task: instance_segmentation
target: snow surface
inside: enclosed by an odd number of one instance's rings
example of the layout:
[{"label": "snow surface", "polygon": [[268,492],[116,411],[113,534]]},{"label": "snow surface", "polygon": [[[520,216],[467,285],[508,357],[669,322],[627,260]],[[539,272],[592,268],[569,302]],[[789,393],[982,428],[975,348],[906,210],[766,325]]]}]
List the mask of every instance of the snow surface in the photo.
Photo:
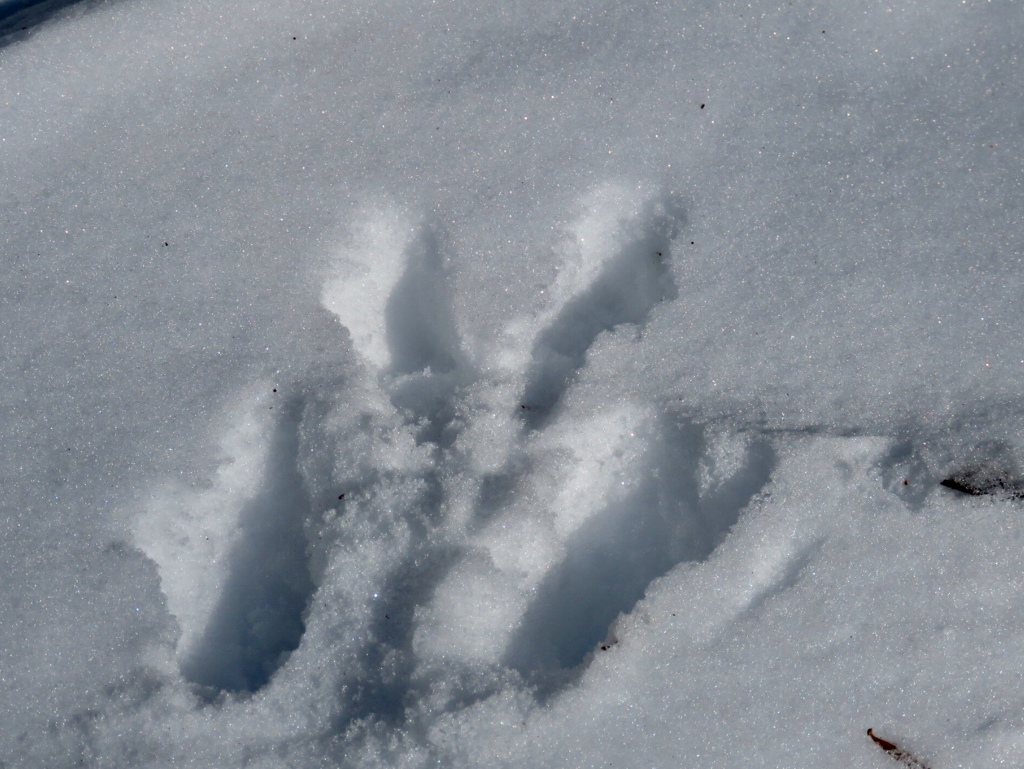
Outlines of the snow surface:
[{"label": "snow surface", "polygon": [[[887,767],[896,763],[864,733],[870,727],[932,769],[1022,765],[1024,742],[1024,375],[1024,17],[1012,0],[697,2],[274,2],[122,0],[67,8],[0,41],[0,339],[0,471],[3,480],[0,766],[349,767]],[[948,476],[992,479],[976,496],[940,486]]]}]

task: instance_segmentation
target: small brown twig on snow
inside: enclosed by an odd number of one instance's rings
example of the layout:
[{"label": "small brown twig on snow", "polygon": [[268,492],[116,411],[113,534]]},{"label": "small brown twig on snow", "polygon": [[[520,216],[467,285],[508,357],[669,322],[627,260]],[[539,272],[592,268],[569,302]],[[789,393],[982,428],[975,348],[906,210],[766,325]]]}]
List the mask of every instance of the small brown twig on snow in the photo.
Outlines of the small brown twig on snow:
[{"label": "small brown twig on snow", "polygon": [[929,768],[913,755],[903,750],[893,743],[879,737],[874,734],[873,729],[869,728],[866,733],[877,745],[897,761],[904,765],[913,769],[927,769]]}]

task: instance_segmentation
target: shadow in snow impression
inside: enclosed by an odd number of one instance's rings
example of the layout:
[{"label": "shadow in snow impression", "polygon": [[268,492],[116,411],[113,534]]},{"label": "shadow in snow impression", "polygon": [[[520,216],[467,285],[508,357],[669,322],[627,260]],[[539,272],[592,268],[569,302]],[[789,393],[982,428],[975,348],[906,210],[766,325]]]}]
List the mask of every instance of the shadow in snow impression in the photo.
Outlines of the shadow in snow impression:
[{"label": "shadow in snow impression", "polygon": [[677,298],[678,294],[670,269],[672,240],[677,236],[684,222],[684,215],[680,204],[669,197],[653,201],[638,222],[633,224],[637,231],[606,264],[595,282],[585,291],[567,303],[548,328],[541,332],[534,346],[522,403],[521,415],[528,429],[538,429],[544,426],[578,372],[585,365],[587,351],[601,332],[611,330],[622,324],[644,324],[652,311],[660,302]]},{"label": "shadow in snow impression", "polygon": [[409,420],[418,423],[417,441],[434,443],[445,448],[455,439],[451,427],[455,415],[453,395],[466,371],[453,311],[454,299],[450,278],[444,266],[443,235],[439,227],[424,224],[406,248],[404,272],[392,290],[385,307],[386,336],[392,363],[387,373],[390,380],[387,388],[392,403],[404,412]]},{"label": "shadow in snow impression", "polygon": [[407,247],[405,271],[393,288],[386,304],[387,341],[392,360],[391,374],[409,374],[429,369],[434,373],[445,373],[455,368],[459,357],[459,341],[455,323],[451,313],[452,299],[448,278],[444,269],[441,236],[436,227],[423,225]]},{"label": "shadow in snow impression", "polygon": [[266,684],[300,642],[305,629],[303,614],[315,587],[310,575],[303,525],[311,510],[297,466],[302,401],[296,401],[285,407],[271,440],[262,489],[241,513],[241,536],[230,557],[230,577],[200,641],[182,664],[182,674],[189,682],[215,691],[254,692]]},{"label": "shadow in snow impression", "polygon": [[774,452],[766,441],[749,444],[742,466],[725,482],[702,497],[699,493],[698,470],[705,443],[702,427],[666,420],[650,445],[640,481],[632,493],[596,514],[567,543],[568,556],[544,579],[506,653],[505,663],[526,675],[555,672],[555,684],[565,680],[608,635],[610,627],[620,613],[628,613],[644,595],[649,584],[681,562],[706,560],[734,524],[745,506],[766,485],[775,464]]}]

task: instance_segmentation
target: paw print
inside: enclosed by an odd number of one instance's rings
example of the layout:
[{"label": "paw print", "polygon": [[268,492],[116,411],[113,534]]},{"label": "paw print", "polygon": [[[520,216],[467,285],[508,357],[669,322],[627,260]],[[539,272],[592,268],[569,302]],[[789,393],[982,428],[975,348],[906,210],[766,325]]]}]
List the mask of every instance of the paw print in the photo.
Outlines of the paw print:
[{"label": "paw print", "polygon": [[[176,654],[182,676],[208,697],[261,690],[285,671],[338,681],[334,719],[398,718],[430,680],[459,680],[446,707],[483,696],[503,676],[536,682],[540,690],[560,687],[600,649],[613,654],[616,619],[641,601],[649,585],[681,563],[706,559],[768,479],[776,462],[768,439],[752,434],[723,432],[658,404],[635,401],[594,410],[570,397],[587,368],[591,348],[603,334],[640,333],[662,304],[679,299],[671,262],[685,223],[684,209],[672,194],[636,195],[608,186],[588,195],[559,248],[560,268],[539,309],[509,320],[498,342],[485,345],[459,326],[443,225],[413,220],[386,205],[367,208],[353,225],[324,282],[320,303],[347,329],[355,363],[335,376],[310,377],[274,395],[280,407],[267,409],[269,385],[242,395],[224,430],[224,458],[205,489],[160,488],[136,525],[136,540],[158,566],[168,606],[181,628]],[[330,659],[313,659],[311,650],[331,649]]]}]

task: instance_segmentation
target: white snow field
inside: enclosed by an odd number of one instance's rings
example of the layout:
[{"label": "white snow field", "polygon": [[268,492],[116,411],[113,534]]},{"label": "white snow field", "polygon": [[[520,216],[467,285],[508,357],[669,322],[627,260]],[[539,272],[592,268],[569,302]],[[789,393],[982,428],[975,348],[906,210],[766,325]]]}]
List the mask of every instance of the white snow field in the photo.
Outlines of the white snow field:
[{"label": "white snow field", "polygon": [[67,7],[0,40],[0,467],[4,489],[0,525],[0,768],[18,767],[700,767],[1021,767],[1024,757],[1024,9],[1015,0],[666,1],[279,0],[120,0]]}]

